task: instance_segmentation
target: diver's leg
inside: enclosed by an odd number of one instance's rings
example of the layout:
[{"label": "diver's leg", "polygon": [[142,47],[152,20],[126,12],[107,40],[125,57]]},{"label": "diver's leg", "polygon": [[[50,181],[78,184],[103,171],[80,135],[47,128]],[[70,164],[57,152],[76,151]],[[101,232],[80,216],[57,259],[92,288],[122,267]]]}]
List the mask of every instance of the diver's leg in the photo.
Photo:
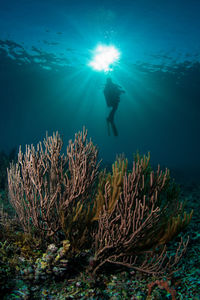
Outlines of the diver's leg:
[{"label": "diver's leg", "polygon": [[107,119],[106,119],[107,123],[108,135],[109,137],[110,135],[110,123],[107,117]]},{"label": "diver's leg", "polygon": [[112,110],[111,110],[107,118],[106,117],[108,131],[108,135],[110,136],[110,124],[112,120]]},{"label": "diver's leg", "polygon": [[111,125],[114,136],[118,136],[118,132],[116,127],[114,123],[115,122],[111,122]]},{"label": "diver's leg", "polygon": [[117,106],[116,106],[114,107],[113,107],[109,115],[108,119],[111,125],[114,136],[118,136],[118,132],[116,127],[114,123],[114,116],[117,109]]},{"label": "diver's leg", "polygon": [[116,111],[116,107],[112,107],[112,109],[110,113],[108,118],[111,123],[115,122],[114,121],[114,116]]},{"label": "diver's leg", "polygon": [[112,108],[107,118],[107,122],[113,122],[113,108]]}]

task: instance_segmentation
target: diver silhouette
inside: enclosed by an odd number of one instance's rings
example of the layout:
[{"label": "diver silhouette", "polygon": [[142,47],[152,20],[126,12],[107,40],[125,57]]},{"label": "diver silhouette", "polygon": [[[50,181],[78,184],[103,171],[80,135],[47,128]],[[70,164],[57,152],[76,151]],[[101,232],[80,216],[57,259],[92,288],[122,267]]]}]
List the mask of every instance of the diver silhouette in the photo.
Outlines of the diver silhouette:
[{"label": "diver silhouette", "polygon": [[112,108],[107,119],[108,131],[108,135],[110,135],[110,124],[114,135],[114,136],[118,136],[118,132],[114,122],[114,117],[118,107],[120,100],[120,95],[123,93],[125,93],[119,85],[113,83],[111,78],[109,77],[108,76],[104,90],[104,94],[106,101],[108,107],[112,107]]}]

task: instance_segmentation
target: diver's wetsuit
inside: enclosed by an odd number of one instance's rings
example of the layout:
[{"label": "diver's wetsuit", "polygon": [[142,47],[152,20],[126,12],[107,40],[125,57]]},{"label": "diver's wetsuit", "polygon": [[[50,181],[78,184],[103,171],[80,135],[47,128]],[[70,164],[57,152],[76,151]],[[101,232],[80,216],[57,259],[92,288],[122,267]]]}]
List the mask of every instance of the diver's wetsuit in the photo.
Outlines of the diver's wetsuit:
[{"label": "diver's wetsuit", "polygon": [[119,104],[120,100],[120,95],[125,92],[121,89],[121,87],[117,85],[112,82],[111,78],[107,78],[107,82],[104,89],[104,94],[106,101],[108,107],[112,107],[108,117],[107,116],[108,128],[108,132],[110,136],[109,125],[110,122],[112,129],[114,135],[118,137],[118,133],[116,127],[114,123],[114,116]]}]

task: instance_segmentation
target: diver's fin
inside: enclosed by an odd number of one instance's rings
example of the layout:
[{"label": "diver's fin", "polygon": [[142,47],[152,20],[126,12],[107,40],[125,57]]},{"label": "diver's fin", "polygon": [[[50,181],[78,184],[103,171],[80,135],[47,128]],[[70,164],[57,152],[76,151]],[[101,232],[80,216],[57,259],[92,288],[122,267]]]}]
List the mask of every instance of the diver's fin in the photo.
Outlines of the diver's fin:
[{"label": "diver's fin", "polygon": [[111,125],[114,136],[118,136],[118,132],[116,127],[114,123],[112,122],[111,121]]}]

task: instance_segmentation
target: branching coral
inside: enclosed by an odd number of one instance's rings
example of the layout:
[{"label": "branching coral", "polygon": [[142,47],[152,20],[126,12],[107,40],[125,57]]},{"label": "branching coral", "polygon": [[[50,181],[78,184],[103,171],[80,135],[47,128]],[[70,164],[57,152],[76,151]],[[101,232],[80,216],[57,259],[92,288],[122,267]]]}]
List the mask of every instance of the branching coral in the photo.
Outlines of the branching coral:
[{"label": "branching coral", "polygon": [[98,151],[91,141],[87,141],[87,132],[84,128],[83,131],[75,135],[75,139],[68,144],[66,157],[61,152],[63,143],[58,133],[44,139],[44,146],[40,142],[36,149],[32,146],[27,146],[24,155],[20,148],[17,164],[11,164],[8,170],[8,181],[10,200],[15,209],[23,229],[27,233],[40,238],[48,244],[51,237],[59,242],[63,239],[69,241],[67,252],[69,257],[83,249],[92,249],[94,256],[89,271],[94,275],[104,266],[109,263],[127,267],[151,274],[158,274],[172,270],[179,261],[187,247],[188,240],[180,242],[174,257],[168,256],[167,244],[185,228],[191,220],[192,212],[188,214],[183,210],[183,206],[179,201],[179,190],[170,177],[169,170],[161,171],[159,165],[155,172],[150,166],[150,154],[141,156],[137,152],[131,172],[128,168],[128,160],[122,157],[117,158],[112,167],[112,173],[106,173],[106,170],[102,171],[97,179],[99,165],[97,158]]},{"label": "branching coral", "polygon": [[[92,274],[95,275],[98,270],[107,263],[111,263],[124,266],[147,273],[158,274],[170,270],[177,264],[184,252],[187,246],[188,240],[184,243],[182,239],[173,258],[168,258],[166,250],[166,243],[179,233],[182,228],[189,223],[192,213],[188,215],[185,212],[184,219],[180,217],[181,210],[177,198],[177,193],[171,194],[170,189],[170,180],[168,168],[164,172],[160,171],[160,167],[158,166],[157,172],[153,172],[149,166],[149,162],[150,156],[139,158],[134,162],[132,171],[123,175],[123,186],[119,197],[111,212],[109,204],[111,201],[111,185],[108,180],[105,185],[104,205],[98,220],[98,227],[94,235],[95,240],[94,245],[95,250],[92,268]],[[171,195],[170,202],[166,195]]]},{"label": "branching coral", "polygon": [[93,209],[94,217],[93,215],[92,221],[94,221],[98,220],[101,213],[104,205],[105,205],[105,186],[107,182],[108,182],[110,186],[108,208],[108,213],[112,211],[116,204],[119,199],[123,183],[123,178],[127,169],[128,160],[121,157],[119,157],[112,166],[112,173],[113,174],[109,173],[107,175],[106,170],[100,172],[97,192],[96,199]]},{"label": "branching coral", "polygon": [[[87,132],[84,128],[83,131],[76,134],[74,142],[70,141],[67,150],[67,156],[61,153],[63,143],[58,133],[48,136],[44,140],[44,148],[41,142],[37,145],[37,149],[32,145],[27,147],[24,155],[20,149],[18,156],[18,162],[15,164],[11,164],[8,170],[8,180],[10,200],[17,213],[20,222],[25,232],[32,233],[34,232],[42,238],[55,237],[60,230],[64,231],[67,237],[73,228],[73,224],[76,218],[79,218],[81,212],[85,206],[86,202],[93,191],[94,185],[98,172],[97,154],[98,152],[91,140],[87,141]],[[76,206],[76,212],[73,210]]]}]

